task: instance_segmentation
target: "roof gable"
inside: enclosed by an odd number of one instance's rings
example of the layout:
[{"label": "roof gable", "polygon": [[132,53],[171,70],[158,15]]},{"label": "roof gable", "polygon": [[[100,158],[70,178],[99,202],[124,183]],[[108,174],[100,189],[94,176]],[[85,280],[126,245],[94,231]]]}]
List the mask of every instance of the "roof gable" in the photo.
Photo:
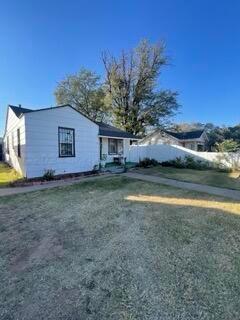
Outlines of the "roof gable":
[{"label": "roof gable", "polygon": [[24,108],[17,106],[9,105],[9,106],[13,111],[18,118],[20,118],[23,114],[43,111],[50,110],[55,110],[58,108],[65,107],[69,107],[73,109],[75,111],[79,113],[90,121],[99,126],[99,135],[102,136],[114,137],[118,138],[122,138],[139,139],[139,138],[130,133],[127,132],[110,125],[102,122],[97,122],[92,120],[88,117],[68,104],[66,105],[62,105],[54,107],[38,109],[34,110],[32,109]]},{"label": "roof gable", "polygon": [[17,106],[9,105],[9,106],[18,118],[23,114],[25,113],[35,111],[30,109],[19,107],[21,106]]}]

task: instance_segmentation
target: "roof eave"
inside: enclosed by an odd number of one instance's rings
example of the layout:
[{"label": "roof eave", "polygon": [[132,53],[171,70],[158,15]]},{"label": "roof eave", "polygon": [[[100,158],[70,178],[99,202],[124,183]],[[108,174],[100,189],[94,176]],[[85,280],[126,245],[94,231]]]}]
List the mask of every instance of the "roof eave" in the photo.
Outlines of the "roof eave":
[{"label": "roof eave", "polygon": [[110,135],[98,134],[99,137],[108,138],[124,139],[139,140],[140,140],[140,138],[134,137],[128,137],[116,136]]}]

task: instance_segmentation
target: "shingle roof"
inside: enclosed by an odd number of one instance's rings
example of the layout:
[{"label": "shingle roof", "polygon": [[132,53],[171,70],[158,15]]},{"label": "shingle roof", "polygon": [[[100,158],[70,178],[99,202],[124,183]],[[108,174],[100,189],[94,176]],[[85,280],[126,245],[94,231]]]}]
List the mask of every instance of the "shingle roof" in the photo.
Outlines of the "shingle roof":
[{"label": "shingle roof", "polygon": [[112,126],[102,122],[96,122],[99,126],[99,135],[102,136],[114,137],[125,138],[135,139],[139,139],[139,138],[130,133],[127,132]]},{"label": "shingle roof", "polygon": [[[104,136],[115,137],[122,138],[139,139],[138,137],[134,136],[134,135],[122,130],[115,127],[102,122],[95,122],[99,127],[99,135]],[[13,110],[13,111],[16,115],[18,117],[25,113],[40,111],[52,109],[55,109],[53,108],[47,108],[34,110],[20,107],[11,105],[8,106]],[[72,108],[76,111],[79,112],[79,111],[75,109],[70,105],[65,105],[61,107],[68,106]],[[91,119],[88,120],[92,121]]]},{"label": "shingle roof", "polygon": [[184,140],[195,139],[200,138],[204,131],[205,130],[196,130],[192,131],[182,132],[177,132],[165,131],[166,134],[167,132],[167,134],[172,136],[180,140]]}]

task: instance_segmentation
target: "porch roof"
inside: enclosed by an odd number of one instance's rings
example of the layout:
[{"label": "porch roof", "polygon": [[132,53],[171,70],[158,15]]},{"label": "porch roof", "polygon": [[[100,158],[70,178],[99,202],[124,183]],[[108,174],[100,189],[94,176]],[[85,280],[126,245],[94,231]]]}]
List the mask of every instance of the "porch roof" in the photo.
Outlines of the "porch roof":
[{"label": "porch roof", "polygon": [[97,122],[97,123],[99,127],[99,136],[113,137],[120,138],[127,138],[136,140],[140,138],[132,134],[117,128],[105,123],[101,122]]}]

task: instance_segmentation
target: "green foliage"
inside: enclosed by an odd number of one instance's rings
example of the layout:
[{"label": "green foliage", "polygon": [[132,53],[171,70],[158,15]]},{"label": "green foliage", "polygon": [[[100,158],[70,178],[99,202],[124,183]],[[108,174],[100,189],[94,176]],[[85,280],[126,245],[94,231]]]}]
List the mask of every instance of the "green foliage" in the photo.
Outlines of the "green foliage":
[{"label": "green foliage", "polygon": [[55,172],[56,171],[52,169],[49,169],[45,170],[45,171],[43,175],[43,179],[47,181],[54,180]]},{"label": "green foliage", "polygon": [[208,128],[206,124],[206,130],[208,137],[207,147],[209,151],[219,151],[217,144],[224,142],[224,140],[232,140],[240,144],[240,125],[237,125],[233,127],[220,127],[212,125]]},{"label": "green foliage", "polygon": [[85,115],[91,119],[95,121],[102,121],[106,118],[108,109],[105,103],[105,93],[103,87],[100,82],[100,77],[95,73],[86,69],[82,69],[76,74],[70,75],[66,77],[59,83],[55,91],[55,96],[58,104],[70,104]]},{"label": "green foliage", "polygon": [[167,63],[167,59],[165,55],[165,47],[162,43],[158,45],[152,45],[146,41],[142,41],[137,48],[128,53],[123,52],[120,58],[116,58],[107,54],[103,55],[103,60],[106,72],[106,86],[109,104],[111,105],[115,123],[119,127],[129,132],[137,135],[144,134],[147,126],[159,126],[164,121],[174,114],[178,107],[177,99],[177,93],[169,90],[157,90],[158,84],[158,78],[162,69]]},{"label": "green foliage", "polygon": [[140,160],[138,164],[138,167],[142,167],[144,168],[152,166],[154,166],[158,165],[158,161],[154,160],[156,159],[145,158],[141,160]]},{"label": "green foliage", "polygon": [[176,157],[176,159],[168,161],[162,162],[161,165],[165,167],[186,168],[188,169],[205,170],[210,168],[210,167],[209,163],[207,161],[197,160],[193,157],[188,155],[183,158],[179,157]]},{"label": "green foliage", "polygon": [[218,143],[216,143],[216,147],[217,151],[222,152],[237,152],[240,148],[240,146],[238,142],[233,140],[234,139],[229,139]]},{"label": "green foliage", "polygon": [[196,122],[191,123],[187,123],[183,122],[184,123],[179,123],[171,124],[171,126],[169,128],[170,131],[179,132],[189,131],[198,130],[204,129],[204,124]]}]

